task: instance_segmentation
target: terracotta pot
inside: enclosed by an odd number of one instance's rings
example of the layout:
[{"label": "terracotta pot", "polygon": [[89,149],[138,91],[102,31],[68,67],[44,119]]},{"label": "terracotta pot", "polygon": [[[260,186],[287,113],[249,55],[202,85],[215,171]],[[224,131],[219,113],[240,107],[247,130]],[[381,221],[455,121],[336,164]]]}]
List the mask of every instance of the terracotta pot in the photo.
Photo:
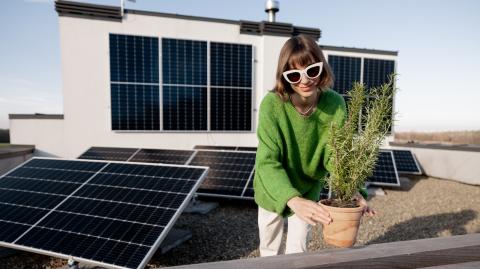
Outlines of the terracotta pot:
[{"label": "terracotta pot", "polygon": [[355,208],[342,208],[329,206],[324,204],[325,200],[321,200],[319,204],[326,210],[329,212],[332,222],[327,225],[323,224],[323,235],[325,242],[331,245],[345,248],[353,246],[356,241],[357,234],[364,207],[363,206],[359,206]]}]

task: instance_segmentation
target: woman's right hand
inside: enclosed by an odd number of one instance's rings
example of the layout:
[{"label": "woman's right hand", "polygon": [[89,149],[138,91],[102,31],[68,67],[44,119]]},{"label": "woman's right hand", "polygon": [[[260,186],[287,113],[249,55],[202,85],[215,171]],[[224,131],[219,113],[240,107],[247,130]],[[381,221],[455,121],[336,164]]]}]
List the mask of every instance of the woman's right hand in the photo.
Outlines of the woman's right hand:
[{"label": "woman's right hand", "polygon": [[310,225],[315,226],[319,222],[324,223],[322,224],[328,225],[332,221],[329,215],[329,213],[316,203],[310,200],[302,198],[297,196],[292,198],[287,202],[287,206],[301,219]]}]

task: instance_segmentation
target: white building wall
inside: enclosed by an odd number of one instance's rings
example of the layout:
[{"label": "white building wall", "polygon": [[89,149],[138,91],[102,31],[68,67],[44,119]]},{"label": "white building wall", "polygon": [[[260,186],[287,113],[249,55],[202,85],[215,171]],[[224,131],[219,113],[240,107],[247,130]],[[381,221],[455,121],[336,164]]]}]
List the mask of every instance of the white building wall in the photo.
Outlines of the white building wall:
[{"label": "white building wall", "polygon": [[58,119],[16,119],[14,120],[10,120],[9,128],[10,132],[10,144],[16,144],[35,145],[35,156],[56,157],[60,157],[66,155],[65,133],[64,120]]},{"label": "white building wall", "polygon": [[[64,109],[64,120],[10,120],[12,143],[19,144],[34,144],[42,155],[50,154],[65,158],[75,158],[92,146],[154,148],[192,149],[196,144],[247,146],[257,146],[256,130],[259,106],[266,92],[274,87],[276,67],[280,50],[288,37],[265,35],[256,35],[240,34],[240,25],[226,22],[216,22],[126,13],[122,22],[63,16],[59,16],[59,23]],[[183,39],[251,44],[253,48],[254,61],[253,68],[253,101],[252,122],[253,130],[249,132],[202,132],[121,131],[111,131],[109,33],[158,37],[160,42],[162,37]],[[325,51],[327,55],[334,52]]]}]

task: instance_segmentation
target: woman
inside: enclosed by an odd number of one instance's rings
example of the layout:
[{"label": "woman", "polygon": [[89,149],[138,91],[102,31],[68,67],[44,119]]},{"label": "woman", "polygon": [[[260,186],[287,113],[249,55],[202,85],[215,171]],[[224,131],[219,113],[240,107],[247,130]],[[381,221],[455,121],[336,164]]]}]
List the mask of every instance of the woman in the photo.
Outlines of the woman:
[{"label": "woman", "polygon": [[[260,256],[278,255],[283,231],[283,219],[288,217],[288,229],[285,253],[307,252],[307,239],[310,229],[318,223],[328,224],[332,221],[327,211],[317,204],[327,173],[331,170],[331,166],[327,161],[329,157],[325,147],[329,136],[329,127],[332,121],[342,127],[347,113],[343,97],[331,89],[334,80],[332,72],[320,48],[311,37],[300,35],[289,39],[281,49],[277,68],[275,88],[267,94],[261,102],[257,134],[259,141],[256,158],[254,184],[255,200],[259,207],[258,218],[260,241]],[[356,199],[365,206],[364,215],[373,216],[376,212],[367,206],[367,201],[357,192]]]}]

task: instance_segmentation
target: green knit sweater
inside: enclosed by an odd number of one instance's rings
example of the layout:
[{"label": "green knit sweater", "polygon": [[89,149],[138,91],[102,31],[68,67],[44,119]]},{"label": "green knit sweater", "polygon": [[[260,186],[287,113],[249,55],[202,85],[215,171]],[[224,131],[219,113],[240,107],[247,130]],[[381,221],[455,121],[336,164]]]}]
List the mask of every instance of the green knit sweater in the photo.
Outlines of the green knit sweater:
[{"label": "green knit sweater", "polygon": [[327,146],[330,133],[329,128],[332,121],[336,122],[339,126],[343,126],[346,115],[346,107],[343,97],[331,89],[329,89],[321,93],[316,110],[309,117],[304,117],[297,112],[290,101],[283,102],[279,96],[271,91],[263,98],[260,107],[257,134],[259,142],[256,155],[254,183],[254,193],[255,201],[260,207],[285,217],[291,216],[294,212],[286,205],[289,199],[298,196],[315,201],[319,200],[320,193],[325,183],[326,176],[332,169],[329,161],[330,151]]}]

